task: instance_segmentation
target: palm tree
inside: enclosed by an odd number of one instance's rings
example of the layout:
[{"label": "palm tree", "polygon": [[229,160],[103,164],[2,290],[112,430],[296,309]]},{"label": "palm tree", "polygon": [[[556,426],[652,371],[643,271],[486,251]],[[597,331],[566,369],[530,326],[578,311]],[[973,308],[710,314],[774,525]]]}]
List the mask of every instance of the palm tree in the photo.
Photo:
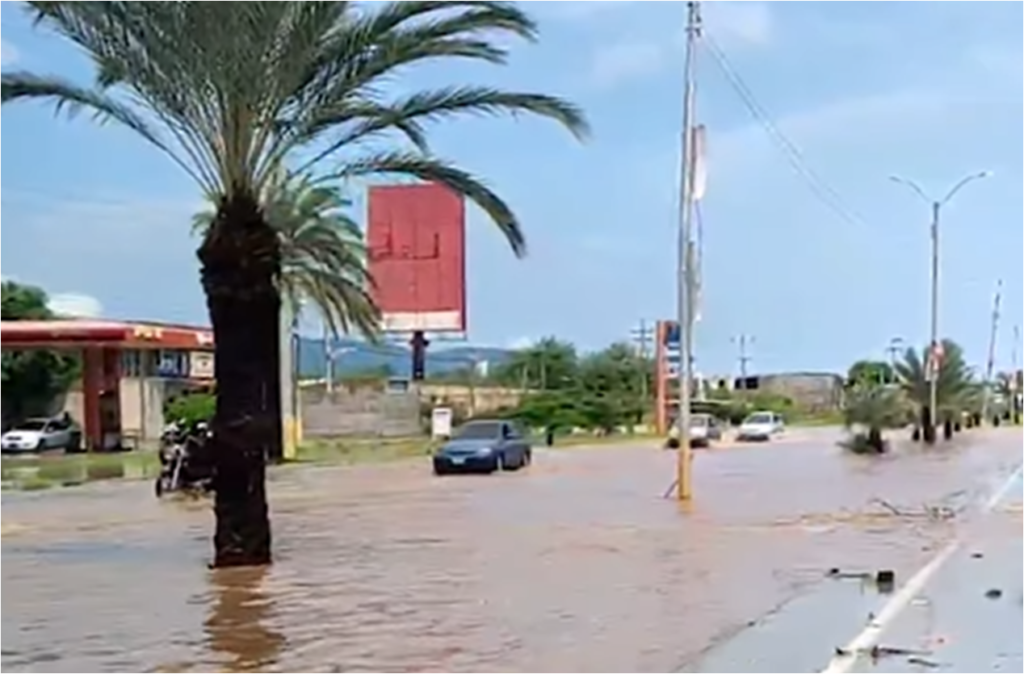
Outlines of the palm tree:
[{"label": "palm tree", "polygon": [[943,340],[944,354],[938,369],[937,398],[937,411],[930,410],[930,383],[926,369],[927,349],[920,351],[908,348],[901,361],[896,363],[896,372],[906,395],[918,412],[919,423],[925,441],[931,445],[936,440],[935,423],[941,419],[947,428],[947,438],[951,433],[954,421],[970,404],[970,399],[976,391],[973,375],[963,356],[963,349],[951,340]]},{"label": "palm tree", "polygon": [[843,410],[845,428],[855,433],[843,444],[856,453],[883,454],[887,447],[883,434],[883,430],[901,427],[906,421],[906,408],[898,390],[886,385],[875,382],[862,381],[855,384],[846,392]]},{"label": "palm tree", "polygon": [[[303,304],[311,302],[333,333],[357,334],[374,341],[379,337],[380,314],[370,294],[371,281],[367,266],[367,253],[362,230],[346,211],[350,204],[339,187],[319,184],[308,176],[294,176],[283,172],[269,186],[264,199],[267,222],[277,231],[281,252],[281,269],[278,285],[283,301],[289,306],[291,315],[297,317]],[[193,219],[193,230],[204,236],[214,222],[216,211],[199,212]]]},{"label": "palm tree", "polygon": [[[216,342],[217,411],[213,423],[216,463],[215,566],[261,565],[271,561],[270,528],[265,495],[265,458],[280,441],[278,353],[282,248],[261,196],[284,165],[301,175],[317,170],[325,183],[387,174],[440,183],[476,203],[502,231],[516,254],[525,254],[525,239],[518,218],[503,200],[470,173],[429,153],[425,128],[428,122],[467,113],[531,113],[553,119],[581,138],[589,131],[583,114],[574,106],[552,96],[508,92],[481,86],[450,87],[407,94],[387,85],[412,65],[455,59],[501,64],[507,58],[503,37],[537,38],[537,24],[512,2],[393,2],[368,4],[341,2],[27,2],[33,18],[85,51],[97,67],[93,86],[22,71],[2,74],[2,103],[33,98],[52,102],[58,110],[85,111],[104,121],[128,127],[165,154],[192,178],[217,212],[198,249],[202,280]],[[397,135],[399,146],[381,144]]]}]

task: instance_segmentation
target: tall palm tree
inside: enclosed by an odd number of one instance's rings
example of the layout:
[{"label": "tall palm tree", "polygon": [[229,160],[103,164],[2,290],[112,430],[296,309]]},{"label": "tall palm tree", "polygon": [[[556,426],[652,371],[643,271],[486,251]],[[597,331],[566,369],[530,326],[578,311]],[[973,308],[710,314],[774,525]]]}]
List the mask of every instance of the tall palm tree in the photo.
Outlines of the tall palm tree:
[{"label": "tall palm tree", "polygon": [[[507,55],[503,37],[537,38],[537,24],[514,3],[451,1],[373,3],[323,2],[26,2],[36,20],[84,50],[96,65],[96,82],[91,86],[27,72],[4,73],[1,100],[42,99],[70,112],[79,110],[132,129],[189,174],[218,211],[198,250],[202,280],[216,342],[217,411],[213,423],[216,463],[215,566],[265,564],[271,561],[271,539],[265,492],[265,458],[282,436],[275,401],[279,394],[278,360],[281,245],[261,198],[274,175],[288,164],[301,174],[317,170],[325,182],[388,174],[441,183],[477,204],[503,232],[516,255],[526,252],[521,224],[509,206],[472,174],[428,153],[426,123],[466,113],[531,113],[551,118],[582,138],[589,129],[581,111],[556,97],[469,86],[403,93],[387,84],[414,65],[454,59],[503,64]],[[389,148],[380,141],[398,137],[398,144]]]},{"label": "tall palm tree", "polygon": [[[380,314],[369,292],[372,283],[367,267],[367,252],[363,232],[346,211],[350,204],[337,185],[319,184],[309,176],[298,176],[281,172],[269,186],[263,198],[267,221],[277,232],[281,253],[281,268],[278,284],[282,300],[289,306],[291,314],[297,316],[303,303],[311,303],[332,331],[360,335],[375,341],[380,334]],[[205,236],[215,220],[217,211],[206,210],[193,217],[193,231]]]},{"label": "tall palm tree", "polygon": [[926,365],[928,350],[907,349],[901,361],[896,363],[896,372],[907,397],[918,412],[922,432],[927,443],[935,442],[935,424],[939,421],[950,422],[969,406],[975,387],[971,370],[965,361],[962,348],[951,340],[943,340],[944,354],[938,369],[937,398],[937,410],[930,410],[930,384]]}]

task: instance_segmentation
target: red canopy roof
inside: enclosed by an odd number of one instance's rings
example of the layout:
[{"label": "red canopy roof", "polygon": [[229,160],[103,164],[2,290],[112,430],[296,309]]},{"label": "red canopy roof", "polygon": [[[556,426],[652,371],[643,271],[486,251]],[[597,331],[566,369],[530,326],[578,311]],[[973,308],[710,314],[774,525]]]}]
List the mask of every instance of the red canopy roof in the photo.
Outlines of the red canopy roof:
[{"label": "red canopy roof", "polygon": [[157,349],[161,348],[199,350],[213,350],[213,332],[207,328],[147,322],[141,323],[100,320],[67,320],[27,321],[0,321],[0,347],[5,348],[31,348],[58,347],[111,346],[126,348]]}]

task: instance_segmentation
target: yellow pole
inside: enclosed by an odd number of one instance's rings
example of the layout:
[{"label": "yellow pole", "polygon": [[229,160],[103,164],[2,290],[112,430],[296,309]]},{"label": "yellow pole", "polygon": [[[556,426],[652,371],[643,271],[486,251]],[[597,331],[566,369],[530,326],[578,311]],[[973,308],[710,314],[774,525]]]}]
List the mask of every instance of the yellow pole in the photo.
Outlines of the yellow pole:
[{"label": "yellow pole", "polygon": [[693,453],[688,441],[685,445],[681,444],[677,453],[677,497],[679,501],[688,501],[692,499],[693,495],[692,475],[693,461]]}]

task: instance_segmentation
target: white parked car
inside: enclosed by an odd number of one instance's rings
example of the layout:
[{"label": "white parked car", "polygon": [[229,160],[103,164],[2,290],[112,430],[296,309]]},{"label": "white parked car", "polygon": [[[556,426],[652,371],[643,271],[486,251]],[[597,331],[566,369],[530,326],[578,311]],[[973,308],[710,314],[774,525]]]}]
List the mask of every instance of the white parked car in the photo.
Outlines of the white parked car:
[{"label": "white parked car", "polygon": [[773,412],[762,411],[750,414],[740,425],[737,435],[738,441],[767,441],[786,430],[782,416]]},{"label": "white parked car", "polygon": [[4,453],[24,453],[60,449],[67,451],[77,451],[81,442],[81,433],[71,419],[63,418],[48,419],[39,418],[25,420],[0,436],[0,449]]}]

